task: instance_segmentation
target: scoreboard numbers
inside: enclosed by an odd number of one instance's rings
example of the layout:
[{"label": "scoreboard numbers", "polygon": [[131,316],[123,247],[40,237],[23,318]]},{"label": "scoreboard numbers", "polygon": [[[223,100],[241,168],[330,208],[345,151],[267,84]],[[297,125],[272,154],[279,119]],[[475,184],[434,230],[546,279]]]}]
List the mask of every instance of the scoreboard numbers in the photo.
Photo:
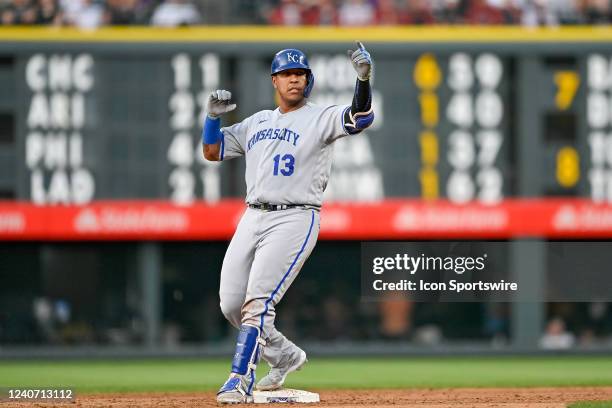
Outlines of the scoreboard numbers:
[{"label": "scoreboard numbers", "polygon": [[[584,196],[601,203],[612,203],[612,54],[595,43],[552,50],[527,43],[502,48],[485,40],[482,44],[456,43],[372,45],[377,58],[373,81],[374,125],[364,133],[338,140],[334,146],[333,173],[326,191],[326,200],[379,201],[389,197],[419,197],[425,200],[446,200],[459,205],[474,203],[494,205],[517,193],[532,196]],[[139,49],[123,44],[49,44],[31,44],[17,53],[12,43],[5,44],[0,69],[0,84],[6,91],[0,99],[0,124],[9,131],[0,143],[0,157],[6,168],[14,166],[17,174],[0,176],[0,194],[44,205],[87,204],[95,200],[120,199],[160,199],[187,206],[200,200],[213,204],[224,198],[243,195],[243,161],[237,160],[223,166],[202,157],[201,132],[208,96],[214,89],[229,88],[239,108],[224,117],[224,124],[238,122],[257,110],[275,108],[269,80],[270,44],[254,44],[246,55],[216,43],[207,43],[204,50],[187,42]],[[318,104],[350,104],[355,86],[354,70],[334,43],[313,43],[309,59],[317,81],[311,99]],[[534,176],[525,178],[523,163],[532,163]]]},{"label": "scoreboard numbers", "polygon": [[587,59],[587,106],[588,144],[590,151],[590,167],[588,171],[591,198],[597,202],[612,202],[612,78],[612,62],[609,57],[601,54],[590,54]]},{"label": "scoreboard numbers", "polygon": [[[168,101],[168,106],[170,113],[169,126],[173,133],[172,137],[167,149],[166,159],[172,167],[168,179],[168,183],[170,187],[170,199],[177,205],[188,205],[193,203],[196,198],[196,192],[198,181],[202,187],[202,198],[208,202],[217,202],[221,197],[221,186],[218,163],[209,162],[203,159],[200,137],[201,125],[206,114],[205,109],[208,96],[211,92],[219,87],[219,59],[217,55],[209,53],[200,57],[197,65],[201,79],[201,88],[194,90],[192,74],[194,67],[191,56],[185,53],[181,53],[174,56],[171,61],[174,90]],[[194,169],[194,162],[200,169]]]},{"label": "scoreboard numbers", "polygon": [[439,175],[437,167],[439,159],[439,140],[436,128],[439,122],[439,115],[440,109],[439,100],[436,90],[440,84],[442,76],[440,68],[437,60],[433,54],[426,53],[420,56],[415,66],[413,79],[419,91],[418,99],[421,113],[420,117],[423,130],[420,134],[419,139],[419,143],[421,154],[421,168],[419,171],[419,180],[421,188],[421,197],[426,200],[431,200],[439,198]]},{"label": "scoreboard numbers", "polygon": [[[505,107],[498,89],[504,75],[503,65],[498,56],[488,53],[473,56],[459,51],[447,57],[446,81],[437,57],[430,53],[421,54],[415,65],[413,79],[419,93],[420,121],[423,130],[419,136],[419,144],[421,152],[421,168],[419,174],[421,194],[424,199],[435,199],[441,196],[439,186],[441,181],[439,157],[440,151],[440,137],[445,143],[445,165],[451,168],[445,180],[445,196],[453,202],[463,204],[476,200],[486,204],[494,204],[503,199],[504,178],[497,164],[504,137],[502,129]],[[451,93],[447,98],[441,98],[440,93]],[[444,112],[444,117],[440,118],[440,112]]]}]

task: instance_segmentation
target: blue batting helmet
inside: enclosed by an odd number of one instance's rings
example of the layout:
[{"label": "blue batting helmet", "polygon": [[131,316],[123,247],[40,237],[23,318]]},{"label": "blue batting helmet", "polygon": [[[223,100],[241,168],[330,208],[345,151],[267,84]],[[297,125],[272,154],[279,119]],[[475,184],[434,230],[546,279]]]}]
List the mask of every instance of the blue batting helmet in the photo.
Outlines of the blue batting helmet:
[{"label": "blue batting helmet", "polygon": [[275,54],[271,66],[271,75],[274,75],[282,71],[293,69],[303,69],[307,71],[307,85],[303,93],[304,97],[308,97],[314,85],[314,76],[310,68],[305,54],[301,51],[297,49],[284,49]]}]

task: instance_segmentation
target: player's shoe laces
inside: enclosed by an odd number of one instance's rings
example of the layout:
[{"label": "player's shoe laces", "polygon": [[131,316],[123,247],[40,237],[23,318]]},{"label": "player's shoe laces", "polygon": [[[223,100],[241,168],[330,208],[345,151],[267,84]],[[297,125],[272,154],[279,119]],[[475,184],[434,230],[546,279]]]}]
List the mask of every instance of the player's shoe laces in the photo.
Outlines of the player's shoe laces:
[{"label": "player's shoe laces", "polygon": [[253,397],[251,392],[249,391],[250,387],[250,380],[245,376],[232,373],[228,379],[218,391],[216,399],[218,403],[223,404],[253,403]]},{"label": "player's shoe laces", "polygon": [[258,382],[255,388],[262,391],[268,391],[281,389],[288,374],[301,369],[308,360],[305,352],[296,346],[296,350],[285,359],[276,367],[271,367],[269,373]]}]

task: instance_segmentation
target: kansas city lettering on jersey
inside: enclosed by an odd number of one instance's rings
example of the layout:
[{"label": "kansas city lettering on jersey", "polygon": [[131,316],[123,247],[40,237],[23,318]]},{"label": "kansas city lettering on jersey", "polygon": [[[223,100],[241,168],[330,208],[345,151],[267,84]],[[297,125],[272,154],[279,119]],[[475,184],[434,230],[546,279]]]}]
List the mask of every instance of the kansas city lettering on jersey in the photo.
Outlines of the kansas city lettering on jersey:
[{"label": "kansas city lettering on jersey", "polygon": [[252,147],[257,143],[263,140],[275,140],[275,139],[288,142],[293,144],[295,147],[300,136],[300,135],[286,128],[278,129],[280,128],[267,128],[259,131],[251,136],[248,141],[247,147],[247,151],[251,150]]}]

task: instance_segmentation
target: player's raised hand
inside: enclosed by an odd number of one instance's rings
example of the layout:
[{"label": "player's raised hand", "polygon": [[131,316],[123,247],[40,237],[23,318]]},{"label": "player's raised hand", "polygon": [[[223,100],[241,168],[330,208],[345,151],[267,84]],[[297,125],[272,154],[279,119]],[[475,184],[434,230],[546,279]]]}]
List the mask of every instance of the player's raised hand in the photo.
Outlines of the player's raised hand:
[{"label": "player's raised hand", "polygon": [[207,103],[207,112],[208,116],[212,118],[216,118],[223,114],[231,111],[235,109],[237,105],[230,103],[231,97],[231,92],[224,90],[217,90],[212,92],[209,96]]},{"label": "player's raised hand", "polygon": [[350,60],[354,68],[357,73],[358,78],[362,81],[369,80],[371,76],[373,62],[369,52],[365,48],[361,42],[355,41],[357,50],[348,50],[347,53]]}]

